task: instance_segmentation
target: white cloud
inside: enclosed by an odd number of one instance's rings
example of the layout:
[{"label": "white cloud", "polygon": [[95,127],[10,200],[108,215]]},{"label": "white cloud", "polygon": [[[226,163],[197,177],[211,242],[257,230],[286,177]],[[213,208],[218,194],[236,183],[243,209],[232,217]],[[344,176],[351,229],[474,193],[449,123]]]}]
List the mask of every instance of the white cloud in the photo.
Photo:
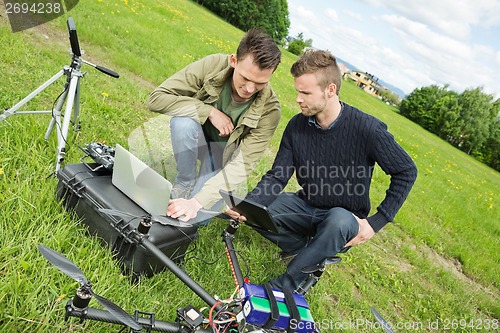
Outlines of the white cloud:
[{"label": "white cloud", "polygon": [[357,21],[363,21],[363,17],[359,12],[355,12],[350,10],[344,10],[343,13],[344,13]]},{"label": "white cloud", "polygon": [[423,23],[444,33],[455,38],[466,39],[470,37],[471,30],[471,26],[490,27],[500,26],[500,1],[494,0],[461,1],[453,0],[410,0],[404,1],[382,0],[357,0],[374,7],[384,7],[393,11],[397,14],[404,16],[411,20]]},{"label": "white cloud", "polygon": [[314,12],[305,8],[306,7],[300,6],[296,6],[293,11],[295,15],[299,16],[298,17],[307,21],[313,21],[317,19],[317,18]]},{"label": "white cloud", "polygon": [[428,26],[422,23],[413,21],[405,17],[393,15],[383,15],[382,20],[390,24],[392,28],[397,29],[398,32],[403,32],[405,38],[408,38],[418,40],[428,45],[433,49],[445,52],[452,52],[462,54],[466,53],[470,55],[470,49],[465,44],[447,36],[430,30]]},{"label": "white cloud", "polygon": [[336,22],[338,21],[338,16],[337,12],[333,9],[331,8],[327,8],[325,12],[326,16],[327,16],[331,19]]},{"label": "white cloud", "polygon": [[302,32],[304,35],[304,39],[313,38],[313,42],[322,39],[315,33],[322,30],[320,30],[321,26],[320,20],[313,11],[306,8],[302,6],[290,6],[290,17],[296,17],[296,23],[293,31],[289,31],[291,35],[295,36]]},{"label": "white cloud", "polygon": [[495,70],[485,65],[488,62],[492,63],[494,51],[490,46],[485,45],[467,44],[461,41],[456,40],[448,36],[431,30],[427,25],[409,20],[408,18],[394,15],[386,15],[382,17],[384,21],[388,23],[400,34],[401,38],[402,47],[410,56],[418,61],[417,66],[426,67],[422,64],[428,64],[430,68],[425,72],[432,82],[440,82],[444,84],[450,84],[450,88],[460,91],[475,86],[480,86],[494,84],[491,78],[491,73]]}]

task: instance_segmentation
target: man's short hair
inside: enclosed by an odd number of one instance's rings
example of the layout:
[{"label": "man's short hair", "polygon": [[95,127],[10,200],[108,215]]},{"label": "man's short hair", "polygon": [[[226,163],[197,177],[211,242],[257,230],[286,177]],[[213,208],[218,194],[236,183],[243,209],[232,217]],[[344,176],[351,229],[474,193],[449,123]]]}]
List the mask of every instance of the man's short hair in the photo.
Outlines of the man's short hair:
[{"label": "man's short hair", "polygon": [[295,79],[296,78],[304,74],[315,74],[321,89],[325,89],[330,83],[334,83],[337,87],[336,92],[338,96],[341,86],[341,72],[336,60],[335,56],[328,51],[321,50],[307,49],[304,53],[291,67],[291,73]]},{"label": "man's short hair", "polygon": [[255,27],[247,32],[240,42],[239,46],[238,46],[236,55],[238,60],[244,59],[247,55],[251,54],[254,59],[254,63],[258,65],[260,69],[271,69],[276,70],[281,60],[281,51],[272,38],[262,29]]}]

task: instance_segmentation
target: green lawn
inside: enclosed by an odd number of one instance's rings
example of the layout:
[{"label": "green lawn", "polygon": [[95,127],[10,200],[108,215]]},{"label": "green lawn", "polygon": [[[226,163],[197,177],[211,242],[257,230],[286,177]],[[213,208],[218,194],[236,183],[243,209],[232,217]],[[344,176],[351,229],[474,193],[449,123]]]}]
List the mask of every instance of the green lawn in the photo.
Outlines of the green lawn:
[{"label": "green lawn", "polygon": [[[416,161],[420,172],[417,183],[396,219],[366,244],[352,249],[339,265],[329,267],[318,285],[307,296],[314,317],[327,331],[380,332],[368,307],[373,306],[400,332],[454,331],[459,332],[495,331],[491,325],[500,318],[499,287],[500,175],[399,115],[395,109],[370,96],[344,80],[340,98],[383,120],[400,143]],[[0,109],[9,108],[71,62],[65,22],[70,15],[74,18],[85,59],[118,72],[121,76],[116,80],[84,65],[85,75],[81,87],[81,131],[70,135],[66,163],[78,163],[82,154],[78,146],[94,141],[138,147],[147,139],[168,153],[168,135],[162,136],[164,119],[148,111],[146,105],[148,94],[167,77],[190,62],[211,53],[230,53],[235,49],[243,33],[189,1],[138,0],[108,1],[82,1],[67,15],[37,28],[13,34],[4,15],[0,17]],[[41,256],[36,247],[42,243],[64,254],[79,266],[93,283],[94,290],[130,312],[136,309],[155,312],[158,319],[174,320],[176,308],[192,304],[198,308],[206,305],[168,271],[133,285],[113,261],[111,252],[96,239],[87,236],[77,217],[67,213],[55,198],[56,179],[53,175],[57,145],[54,133],[45,141],[44,135],[50,120],[48,115],[16,115],[0,123],[0,327],[2,332],[100,332],[119,331],[116,326],[88,321],[81,325],[75,318],[64,322],[64,305],[75,292],[77,283],[56,270]],[[213,295],[227,298],[233,291],[233,282],[220,238],[225,221],[217,220],[201,230],[185,264],[186,271]],[[255,283],[264,282],[286,268],[278,259],[278,249],[247,228],[240,228],[235,244],[246,264],[242,266]],[[252,187],[270,165],[287,120],[297,112],[293,82],[289,69],[296,57],[284,51],[282,63],[271,80],[282,104],[283,118],[270,147],[249,182]],[[30,103],[29,110],[50,109],[64,82],[58,80]],[[389,179],[377,168],[372,186],[373,210],[382,199]]]}]

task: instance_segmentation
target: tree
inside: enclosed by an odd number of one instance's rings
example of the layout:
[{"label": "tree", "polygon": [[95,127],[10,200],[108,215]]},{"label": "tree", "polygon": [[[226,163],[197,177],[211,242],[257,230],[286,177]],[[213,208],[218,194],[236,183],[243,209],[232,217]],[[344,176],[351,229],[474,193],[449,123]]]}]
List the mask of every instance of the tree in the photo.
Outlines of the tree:
[{"label": "tree", "polygon": [[461,107],[461,114],[460,116],[463,121],[463,124],[460,130],[460,135],[463,142],[459,143],[463,146],[462,150],[470,154],[480,149],[482,145],[489,137],[490,111],[493,96],[484,93],[481,88],[474,88],[476,89],[466,90],[457,98]]},{"label": "tree", "polygon": [[434,115],[435,119],[433,123],[434,125],[430,131],[436,134],[443,139],[455,145],[458,143],[460,135],[460,129],[463,125],[463,121],[460,117],[461,112],[461,108],[458,102],[457,94],[449,94],[440,98],[432,107],[431,113]]},{"label": "tree", "polygon": [[490,112],[490,115],[493,120],[490,125],[489,133],[490,134],[483,146],[482,153],[482,161],[498,171],[500,171],[500,99],[497,99],[492,105]]},{"label": "tree", "polygon": [[417,88],[401,102],[400,109],[400,113],[404,116],[417,123],[429,131],[434,131],[436,127],[435,123],[436,119],[435,113],[437,109],[432,109],[438,100],[447,95],[454,93],[447,90],[448,86],[441,87],[436,85],[432,85],[428,87]]},{"label": "tree", "polygon": [[306,47],[311,47],[312,45],[312,39],[304,40],[303,33],[301,32],[296,36],[298,37],[290,42],[289,42],[287,50],[292,53],[296,55],[301,55]]},{"label": "tree", "polygon": [[427,87],[417,88],[400,103],[400,113],[468,154],[473,156],[482,162],[500,171],[500,99],[493,102],[493,96],[483,92],[481,88],[469,89],[460,94],[447,90],[448,86],[441,87],[434,85]]},{"label": "tree", "polygon": [[270,0],[264,2],[269,2],[269,8],[268,5],[264,4],[258,9],[262,11],[263,16],[260,25],[262,27],[272,36],[275,41],[281,45],[283,45],[288,34],[288,29],[290,25],[290,21],[288,15],[288,5],[286,0]]},{"label": "tree", "polygon": [[283,45],[290,25],[287,0],[194,0],[222,18],[227,22],[245,31],[253,27],[261,27],[271,36],[276,43]]},{"label": "tree", "polygon": [[400,104],[402,98],[395,93],[388,89],[384,89],[379,92],[379,93],[383,101],[387,102],[396,106]]}]

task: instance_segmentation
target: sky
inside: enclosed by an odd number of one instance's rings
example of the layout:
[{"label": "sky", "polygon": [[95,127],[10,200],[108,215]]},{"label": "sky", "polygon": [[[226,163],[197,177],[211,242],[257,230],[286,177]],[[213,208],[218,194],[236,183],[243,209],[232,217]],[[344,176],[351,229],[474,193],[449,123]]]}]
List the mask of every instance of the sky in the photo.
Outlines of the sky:
[{"label": "sky", "polygon": [[483,87],[483,92],[500,99],[500,0],[306,0],[288,0],[290,24],[289,35],[295,37],[302,32],[305,40],[312,39],[313,47],[330,51],[336,56],[353,65],[363,72],[367,72],[400,89],[407,94],[411,93],[414,89],[435,84],[440,86],[449,85],[448,89],[461,93],[465,90]]}]

